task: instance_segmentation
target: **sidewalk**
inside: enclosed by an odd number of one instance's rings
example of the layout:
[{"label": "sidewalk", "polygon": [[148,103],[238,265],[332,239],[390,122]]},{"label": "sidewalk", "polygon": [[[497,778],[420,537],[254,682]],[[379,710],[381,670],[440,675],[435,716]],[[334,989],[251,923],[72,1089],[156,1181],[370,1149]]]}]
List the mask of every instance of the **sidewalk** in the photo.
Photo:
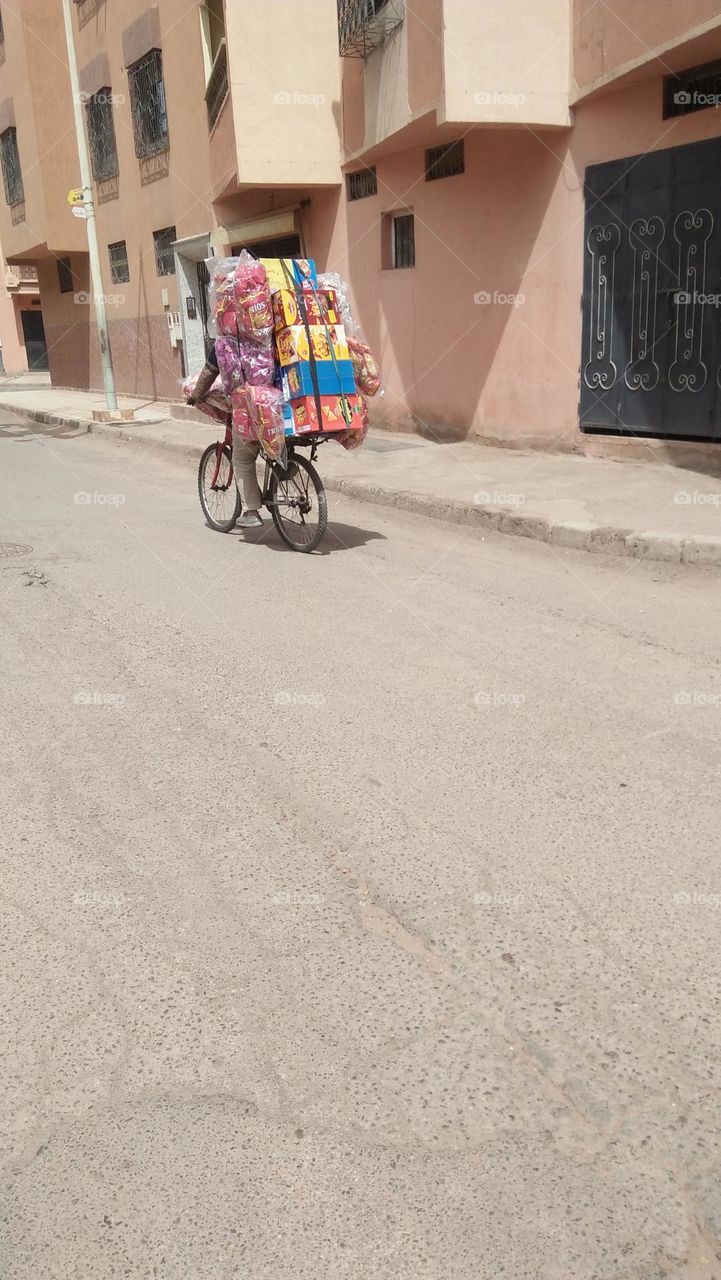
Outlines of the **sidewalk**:
[{"label": "sidewalk", "polygon": [[[396,507],[439,519],[544,541],[558,546],[669,562],[721,564],[721,479],[673,466],[639,462],[615,462],[585,457],[520,452],[466,443],[437,445],[415,436],[373,431],[362,450],[350,454],[331,445],[320,454],[322,474],[328,489],[365,501]],[[96,393],[52,390],[46,374],[0,380],[0,408],[43,423],[92,432],[140,447],[160,448],[194,461],[217,432],[210,420],[195,418],[187,407],[120,397],[121,408],[135,408],[137,421],[115,425],[92,422],[92,409],[104,409],[104,398]]]}]

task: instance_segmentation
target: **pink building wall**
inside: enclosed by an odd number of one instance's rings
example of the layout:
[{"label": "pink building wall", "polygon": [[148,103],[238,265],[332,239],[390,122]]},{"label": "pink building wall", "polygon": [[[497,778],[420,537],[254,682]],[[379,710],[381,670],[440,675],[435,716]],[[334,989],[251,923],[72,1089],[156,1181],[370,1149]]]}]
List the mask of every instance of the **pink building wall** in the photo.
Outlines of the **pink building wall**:
[{"label": "pink building wall", "polygon": [[[395,428],[424,431],[441,439],[468,438],[536,448],[569,450],[579,447],[578,405],[581,352],[581,304],[584,239],[584,172],[587,165],[716,136],[721,132],[718,112],[706,111],[671,121],[662,119],[662,78],[657,76],[579,103],[572,130],[474,129],[465,134],[465,174],[428,184],[424,179],[424,146],[376,156],[379,195],[352,203],[341,200],[336,216],[327,200],[324,214],[315,196],[310,248],[323,265],[349,275],[359,317],[381,358],[386,386],[385,399],[375,402],[374,411]],[[381,269],[382,215],[409,207],[415,213],[417,266],[409,271]],[[473,301],[482,292],[491,302]]]}]

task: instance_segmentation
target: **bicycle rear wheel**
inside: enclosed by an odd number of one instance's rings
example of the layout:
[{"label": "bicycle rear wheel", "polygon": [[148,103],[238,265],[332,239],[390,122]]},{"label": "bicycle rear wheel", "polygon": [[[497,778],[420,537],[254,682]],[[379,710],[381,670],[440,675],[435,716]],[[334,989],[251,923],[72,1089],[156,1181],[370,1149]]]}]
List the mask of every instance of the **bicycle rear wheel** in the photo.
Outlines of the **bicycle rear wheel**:
[{"label": "bicycle rear wheel", "polygon": [[272,473],[268,503],[276,529],[287,546],[296,551],[307,553],[314,551],[321,542],[327,527],[327,501],[322,481],[312,464],[302,456],[295,455],[290,460],[285,478],[281,478],[275,469]]},{"label": "bicycle rear wheel", "polygon": [[204,452],[200,461],[198,475],[198,488],[201,506],[207,522],[215,530],[221,532],[229,532],[234,526],[242,510],[242,502],[234,479],[231,450],[227,445],[211,444]]}]

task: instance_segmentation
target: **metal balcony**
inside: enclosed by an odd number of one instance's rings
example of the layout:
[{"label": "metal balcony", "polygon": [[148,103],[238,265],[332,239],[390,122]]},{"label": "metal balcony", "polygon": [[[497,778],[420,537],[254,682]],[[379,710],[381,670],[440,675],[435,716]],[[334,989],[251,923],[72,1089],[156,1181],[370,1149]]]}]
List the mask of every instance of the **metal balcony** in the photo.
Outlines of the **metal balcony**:
[{"label": "metal balcony", "polygon": [[344,57],[364,57],[382,44],[394,30],[400,26],[403,21],[405,8],[405,0],[337,0],[340,54]]}]

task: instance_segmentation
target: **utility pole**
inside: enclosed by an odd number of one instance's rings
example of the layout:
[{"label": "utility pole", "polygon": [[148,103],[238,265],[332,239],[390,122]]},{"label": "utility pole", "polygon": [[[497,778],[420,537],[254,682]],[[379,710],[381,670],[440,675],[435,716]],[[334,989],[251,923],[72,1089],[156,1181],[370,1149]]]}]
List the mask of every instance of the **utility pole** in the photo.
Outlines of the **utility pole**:
[{"label": "utility pole", "polygon": [[83,117],[71,6],[71,0],[63,0],[68,61],[80,166],[80,175],[85,203],[91,282],[97,322],[107,409],[116,413],[118,408],[101,270],[100,254],[94,204],[90,161]]}]

